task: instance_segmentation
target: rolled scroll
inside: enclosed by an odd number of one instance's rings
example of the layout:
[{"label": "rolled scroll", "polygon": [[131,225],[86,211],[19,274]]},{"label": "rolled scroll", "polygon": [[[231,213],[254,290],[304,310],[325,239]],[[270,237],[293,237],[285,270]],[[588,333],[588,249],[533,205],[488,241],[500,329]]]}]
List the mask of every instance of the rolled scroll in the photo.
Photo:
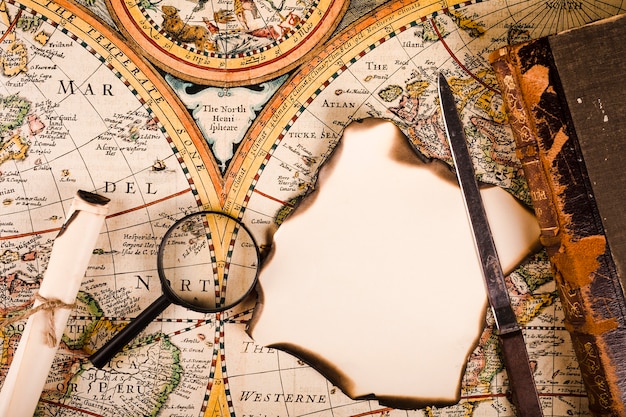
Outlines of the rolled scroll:
[{"label": "rolled scroll", "polygon": [[108,210],[109,198],[80,190],[75,195],[65,223],[54,241],[50,260],[32,309],[28,314],[28,320],[0,392],[0,417],[31,417],[34,413],[56,353],[70,313]]}]

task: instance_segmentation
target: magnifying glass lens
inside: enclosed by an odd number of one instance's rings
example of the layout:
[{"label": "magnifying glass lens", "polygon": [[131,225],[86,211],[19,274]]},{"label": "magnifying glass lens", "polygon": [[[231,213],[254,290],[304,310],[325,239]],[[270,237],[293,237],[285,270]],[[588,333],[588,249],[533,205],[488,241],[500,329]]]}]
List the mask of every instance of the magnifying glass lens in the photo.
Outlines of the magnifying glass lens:
[{"label": "magnifying glass lens", "polygon": [[216,212],[205,211],[186,216],[176,222],[165,234],[159,248],[157,263],[163,294],[88,359],[97,367],[101,368],[111,361],[113,356],[128,343],[166,308],[173,302],[199,312],[212,313],[225,310],[233,307],[247,296],[255,285],[260,261],[259,250],[250,232],[241,222],[227,215]]},{"label": "magnifying glass lens", "polygon": [[251,290],[255,284],[259,265],[258,249],[253,238],[247,229],[237,220],[221,213],[201,212],[181,218],[165,235],[160,247],[158,268],[164,290],[180,304],[197,311],[212,312],[228,309],[242,300]]}]

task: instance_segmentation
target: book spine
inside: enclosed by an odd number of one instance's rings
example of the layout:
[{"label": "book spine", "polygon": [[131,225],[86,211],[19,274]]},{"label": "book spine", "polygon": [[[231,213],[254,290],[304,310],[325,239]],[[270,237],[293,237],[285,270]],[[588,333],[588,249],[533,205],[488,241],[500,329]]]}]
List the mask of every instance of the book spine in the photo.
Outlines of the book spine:
[{"label": "book spine", "polygon": [[521,91],[517,86],[517,81],[515,73],[514,56],[509,48],[501,48],[490,56],[491,64],[495,71],[496,77],[500,86],[505,110],[516,144],[516,154],[521,163],[524,174],[529,186],[531,200],[540,227],[542,244],[547,247],[553,246],[557,243],[554,239],[558,234],[559,226],[552,196],[551,188],[541,164],[538,141],[533,129],[534,125],[529,113],[525,106]]},{"label": "book spine", "polygon": [[624,345],[615,332],[617,323],[600,310],[601,293],[609,294],[612,290],[601,288],[600,279],[616,273],[603,235],[592,226],[593,201],[589,197],[591,191],[580,185],[585,182],[581,155],[577,152],[566,111],[555,92],[556,69],[544,59],[551,54],[548,39],[542,39],[500,49],[489,57],[499,82],[504,104],[516,143],[517,150],[529,187],[534,208],[541,230],[541,240],[551,260],[557,288],[563,306],[566,327],[571,336],[589,401],[589,408],[595,416],[626,416],[624,393],[616,375],[615,355],[611,351]]}]

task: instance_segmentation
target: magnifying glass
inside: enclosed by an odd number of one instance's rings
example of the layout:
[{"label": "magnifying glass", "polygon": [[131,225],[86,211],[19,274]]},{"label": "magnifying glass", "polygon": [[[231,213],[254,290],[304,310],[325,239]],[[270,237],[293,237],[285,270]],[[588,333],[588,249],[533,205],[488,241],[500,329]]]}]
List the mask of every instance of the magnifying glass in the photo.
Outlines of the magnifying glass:
[{"label": "magnifying glass", "polygon": [[255,285],[259,269],[260,257],[258,246],[249,230],[238,220],[223,213],[211,211],[201,211],[184,217],[175,222],[166,232],[160,244],[157,257],[157,267],[163,294],[100,349],[88,358],[98,368],[104,367],[118,351],[126,345],[167,307],[173,303],[201,313],[214,313],[230,309],[246,298]]}]

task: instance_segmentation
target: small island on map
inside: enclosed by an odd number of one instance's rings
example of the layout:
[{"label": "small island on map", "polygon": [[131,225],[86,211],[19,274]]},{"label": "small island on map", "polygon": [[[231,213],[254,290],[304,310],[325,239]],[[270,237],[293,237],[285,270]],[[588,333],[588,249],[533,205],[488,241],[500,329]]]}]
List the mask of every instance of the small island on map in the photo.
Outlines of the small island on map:
[{"label": "small island on map", "polygon": [[30,109],[30,102],[16,95],[0,97],[0,164],[8,160],[20,160],[25,159],[29,146],[26,139],[17,133],[17,129],[25,123],[31,124],[31,120],[26,117]]},{"label": "small island on map", "polygon": [[[486,302],[483,280],[463,206],[460,190],[443,164],[422,162],[399,130],[388,122],[368,129],[358,126],[349,127],[330,160],[321,168],[317,187],[285,221],[274,237],[274,249],[260,275],[261,297],[249,332],[257,343],[285,350],[308,362],[353,398],[373,398],[397,408],[415,408],[428,404],[452,404],[459,401],[461,378],[468,358],[484,326]],[[539,234],[535,218],[504,190],[494,187],[483,191],[504,269],[511,271],[536,245]]]}]

